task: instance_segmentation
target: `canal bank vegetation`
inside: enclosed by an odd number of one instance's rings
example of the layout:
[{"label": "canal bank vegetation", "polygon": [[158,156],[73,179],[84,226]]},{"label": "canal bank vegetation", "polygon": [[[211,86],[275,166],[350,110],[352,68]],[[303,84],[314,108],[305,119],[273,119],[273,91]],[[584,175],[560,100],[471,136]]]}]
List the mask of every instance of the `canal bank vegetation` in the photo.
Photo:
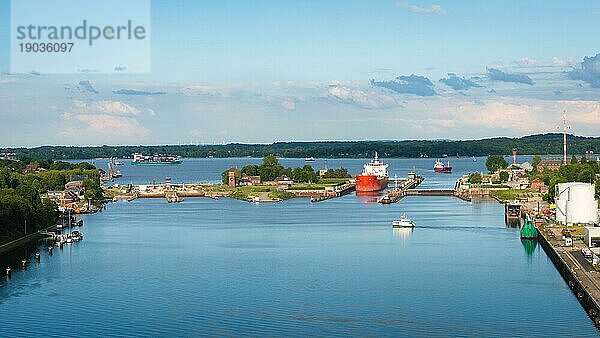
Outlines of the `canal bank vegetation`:
[{"label": "canal bank vegetation", "polygon": [[503,190],[491,190],[490,195],[498,200],[502,201],[523,200],[534,198],[538,196],[538,192],[534,190],[528,189],[507,189]]},{"label": "canal bank vegetation", "polygon": [[103,193],[99,181],[99,171],[88,163],[72,164],[64,162],[57,162],[31,159],[27,158],[19,161],[5,160],[0,160],[0,244],[6,243],[41,229],[55,225],[59,216],[58,205],[54,202],[47,198],[42,199],[42,195],[50,191],[65,190],[65,185],[73,177],[78,176],[83,179],[82,186],[85,198],[89,201],[97,202],[103,200]]},{"label": "canal bank vegetation", "polygon": [[[545,194],[544,199],[549,202],[554,202],[554,198],[556,194],[555,190],[558,183],[575,182],[582,182],[595,184],[595,197],[600,199],[600,162],[588,159],[585,157],[578,158],[573,156],[571,159],[569,164],[563,165],[557,170],[545,170],[541,172],[533,171],[530,175],[530,180],[537,178],[541,179],[548,187],[548,192]],[[539,163],[537,155],[533,162],[537,162]]]},{"label": "canal bank vegetation", "polygon": [[[328,142],[280,142],[269,144],[243,144],[235,143],[224,145],[170,145],[148,146],[110,146],[88,147],[47,146],[32,148],[7,148],[2,151],[16,153],[18,157],[27,156],[46,159],[83,159],[119,157],[130,157],[133,153],[156,154],[170,154],[189,158],[194,157],[263,157],[273,154],[279,157],[294,158],[316,157],[321,158],[370,158],[376,148],[382,157],[418,157],[426,155],[430,157],[440,157],[445,154],[452,156],[458,154],[462,156],[487,156],[491,154],[505,154],[508,149],[516,149],[519,154],[562,154],[563,135],[558,133],[532,135],[516,138],[501,137],[475,140],[424,140],[378,141]],[[588,151],[600,149],[600,137],[587,137],[568,135],[567,140],[572,153],[584,154]]]},{"label": "canal bank vegetation", "polygon": [[307,165],[300,167],[292,168],[290,167],[286,168],[282,166],[274,155],[264,157],[261,165],[246,165],[240,170],[233,168],[222,172],[222,180],[223,184],[229,184],[229,172],[233,170],[235,173],[236,186],[240,184],[243,176],[259,176],[261,182],[270,182],[274,181],[279,177],[284,176],[288,177],[297,183],[317,183],[323,180],[334,180],[336,184],[341,181],[345,181],[352,177],[348,172],[346,168],[331,169],[323,171],[322,175],[311,166]]}]

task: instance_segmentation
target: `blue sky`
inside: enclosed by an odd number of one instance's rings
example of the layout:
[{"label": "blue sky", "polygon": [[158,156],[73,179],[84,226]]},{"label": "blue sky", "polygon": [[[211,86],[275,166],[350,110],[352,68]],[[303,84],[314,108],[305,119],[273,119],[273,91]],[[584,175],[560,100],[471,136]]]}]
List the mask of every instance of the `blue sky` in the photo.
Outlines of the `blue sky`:
[{"label": "blue sky", "polygon": [[[464,139],[556,131],[562,110],[567,108],[574,134],[600,136],[600,90],[595,83],[600,77],[600,56],[579,73],[568,73],[580,68],[584,57],[594,57],[600,50],[595,40],[600,3],[596,1],[236,1],[152,0],[151,73],[142,75],[124,74],[108,75],[88,73],[58,75],[9,74],[9,0],[0,0],[0,70],[6,73],[0,76],[0,120],[0,146],[30,146],[46,144],[130,144],[255,142],[302,140],[407,139],[449,138]],[[411,73],[422,77],[429,83],[422,83]]]}]

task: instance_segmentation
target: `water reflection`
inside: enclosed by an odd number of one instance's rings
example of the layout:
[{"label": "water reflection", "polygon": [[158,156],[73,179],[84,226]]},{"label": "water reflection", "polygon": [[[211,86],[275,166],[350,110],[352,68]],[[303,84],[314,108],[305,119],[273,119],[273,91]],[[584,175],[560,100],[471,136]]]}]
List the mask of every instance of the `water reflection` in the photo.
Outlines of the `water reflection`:
[{"label": "water reflection", "polygon": [[508,228],[516,228],[520,229],[521,227],[521,219],[519,218],[515,219],[511,219],[505,218],[505,223]]},{"label": "water reflection", "polygon": [[414,229],[412,228],[392,228],[394,236],[395,237],[399,239],[401,243],[405,244],[407,240],[411,235]]},{"label": "water reflection", "polygon": [[537,245],[537,240],[535,239],[521,239],[521,242],[524,248],[527,255],[528,256],[532,256],[536,249]]}]

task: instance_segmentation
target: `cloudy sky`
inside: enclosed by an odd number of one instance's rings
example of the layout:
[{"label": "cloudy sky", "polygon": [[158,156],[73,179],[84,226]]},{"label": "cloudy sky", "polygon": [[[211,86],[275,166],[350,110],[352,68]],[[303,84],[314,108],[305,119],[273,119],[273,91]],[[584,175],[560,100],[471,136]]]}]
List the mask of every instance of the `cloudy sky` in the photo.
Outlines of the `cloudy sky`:
[{"label": "cloudy sky", "polygon": [[562,110],[567,110],[571,133],[600,137],[600,46],[596,40],[600,3],[596,1],[338,1],[167,1],[151,1],[151,72],[147,74],[101,74],[86,70],[69,74],[49,74],[33,69],[27,73],[10,72],[9,0],[0,1],[0,146],[198,143],[204,144],[238,142],[251,143],[310,140],[429,139],[441,138],[464,139],[499,136],[516,136],[560,130]]}]

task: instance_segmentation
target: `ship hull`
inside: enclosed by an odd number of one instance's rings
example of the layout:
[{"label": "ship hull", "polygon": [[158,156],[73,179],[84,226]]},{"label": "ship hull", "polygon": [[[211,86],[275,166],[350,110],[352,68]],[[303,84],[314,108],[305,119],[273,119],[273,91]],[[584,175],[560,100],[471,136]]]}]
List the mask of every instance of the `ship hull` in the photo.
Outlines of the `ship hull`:
[{"label": "ship hull", "polygon": [[162,162],[154,161],[138,162],[132,161],[131,164],[134,165],[166,165],[177,164],[181,164],[181,162],[180,160],[176,160],[174,161],[166,161]]},{"label": "ship hull", "polygon": [[356,192],[377,192],[387,188],[388,184],[388,178],[377,178],[376,176],[368,175],[360,175],[356,177]]}]

